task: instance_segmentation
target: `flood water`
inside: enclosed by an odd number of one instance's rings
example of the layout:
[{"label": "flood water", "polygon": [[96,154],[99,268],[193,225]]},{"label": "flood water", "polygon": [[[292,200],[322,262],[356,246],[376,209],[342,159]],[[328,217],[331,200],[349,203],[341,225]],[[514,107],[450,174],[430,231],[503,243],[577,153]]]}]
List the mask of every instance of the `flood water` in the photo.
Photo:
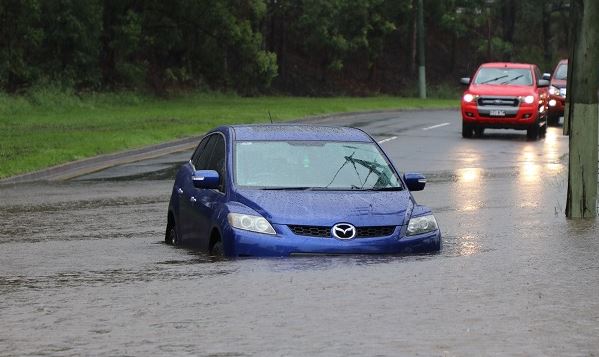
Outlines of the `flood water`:
[{"label": "flood water", "polygon": [[[85,180],[61,183],[34,183],[0,186],[0,356],[56,355],[67,356],[94,355],[134,356],[147,355],[236,356],[462,356],[499,355],[522,356],[596,356],[599,350],[599,231],[596,220],[568,221],[563,216],[566,180],[563,157],[539,159],[539,152],[548,153],[543,143],[517,142],[514,149],[522,160],[513,160],[513,165],[462,164],[430,171],[426,190],[415,194],[418,201],[433,208],[444,235],[444,247],[440,254],[403,256],[326,256],[273,259],[244,259],[215,261],[191,249],[168,246],[163,243],[167,207],[172,181],[155,174],[151,179]],[[525,147],[531,147],[533,164],[527,164]]]}]

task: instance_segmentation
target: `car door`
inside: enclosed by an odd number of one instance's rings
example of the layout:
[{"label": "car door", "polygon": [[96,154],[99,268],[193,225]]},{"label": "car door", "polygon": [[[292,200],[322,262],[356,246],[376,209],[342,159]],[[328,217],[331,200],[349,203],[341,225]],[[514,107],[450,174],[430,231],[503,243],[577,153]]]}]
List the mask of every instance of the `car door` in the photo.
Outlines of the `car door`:
[{"label": "car door", "polygon": [[220,181],[219,189],[204,189],[192,188],[192,195],[195,199],[191,213],[192,214],[193,230],[191,237],[198,246],[207,251],[209,247],[211,230],[216,225],[215,220],[221,207],[225,200],[225,183],[226,149],[224,136],[219,133],[213,135],[209,144],[211,151],[209,160],[197,170],[214,170],[219,173]]},{"label": "car door", "polygon": [[180,210],[179,230],[182,241],[188,242],[194,239],[197,234],[196,229],[197,224],[193,221],[197,218],[194,213],[195,207],[195,203],[199,197],[197,190],[193,185],[192,177],[195,171],[208,166],[214,145],[214,134],[205,137],[200,143],[196,149],[190,161],[185,167],[185,172],[180,182],[180,187],[176,188],[179,194]]}]

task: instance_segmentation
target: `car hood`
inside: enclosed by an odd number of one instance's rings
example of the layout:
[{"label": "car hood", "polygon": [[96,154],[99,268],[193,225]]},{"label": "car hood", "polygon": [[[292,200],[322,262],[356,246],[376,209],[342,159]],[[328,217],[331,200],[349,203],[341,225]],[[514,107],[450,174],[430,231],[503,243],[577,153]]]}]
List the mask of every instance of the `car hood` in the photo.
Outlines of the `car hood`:
[{"label": "car hood", "polygon": [[474,95],[481,95],[504,96],[524,96],[531,95],[535,92],[532,86],[505,85],[478,85],[474,84],[469,87],[469,92]]},{"label": "car hood", "polygon": [[409,191],[358,191],[354,192],[340,191],[296,191],[274,190],[243,190],[236,193],[234,199],[240,203],[254,210],[274,224],[286,224],[325,226],[331,226],[337,223],[344,222],[350,223],[356,226],[372,226],[403,225],[407,218],[411,214],[414,203]]},{"label": "car hood", "polygon": [[564,80],[554,79],[551,81],[551,85],[557,87],[557,88],[561,88],[566,87],[567,83],[567,80]]}]

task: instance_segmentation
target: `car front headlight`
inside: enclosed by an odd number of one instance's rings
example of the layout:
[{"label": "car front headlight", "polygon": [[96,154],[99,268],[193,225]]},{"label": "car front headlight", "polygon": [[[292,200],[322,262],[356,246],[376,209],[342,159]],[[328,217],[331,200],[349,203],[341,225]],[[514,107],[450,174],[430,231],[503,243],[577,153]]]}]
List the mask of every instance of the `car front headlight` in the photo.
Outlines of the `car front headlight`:
[{"label": "car front headlight", "polygon": [[530,95],[525,97],[524,98],[524,102],[528,104],[532,104],[534,101],[534,96]]},{"label": "car front headlight", "polygon": [[475,98],[475,96],[469,93],[468,93],[463,96],[464,103],[465,102],[469,103],[472,102]]},{"label": "car front headlight", "polygon": [[260,233],[275,235],[276,233],[271,224],[264,218],[260,216],[250,215],[235,213],[229,213],[227,217],[229,224],[233,227],[238,229],[250,231]]},{"label": "car front headlight", "polygon": [[406,234],[409,236],[414,235],[426,233],[434,231],[438,229],[438,226],[435,217],[432,215],[425,215],[427,216],[415,217],[411,218],[409,221]]},{"label": "car front headlight", "polygon": [[560,94],[560,90],[556,87],[554,86],[550,86],[549,89],[549,93],[552,95],[558,95]]}]

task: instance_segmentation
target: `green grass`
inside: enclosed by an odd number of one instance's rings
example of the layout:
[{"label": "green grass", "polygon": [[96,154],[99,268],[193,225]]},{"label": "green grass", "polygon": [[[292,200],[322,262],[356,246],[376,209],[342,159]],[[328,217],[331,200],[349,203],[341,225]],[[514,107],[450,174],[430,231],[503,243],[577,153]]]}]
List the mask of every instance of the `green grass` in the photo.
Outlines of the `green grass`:
[{"label": "green grass", "polygon": [[168,99],[162,99],[130,93],[112,93],[77,95],[67,92],[49,89],[39,89],[18,97],[0,94],[0,178],[36,170],[71,161],[98,155],[201,134],[209,129],[222,124],[269,122],[269,112],[275,122],[331,113],[392,109],[438,108],[457,107],[457,100],[426,100],[382,96],[361,98],[347,97],[324,98],[286,97],[264,97],[244,98],[233,95],[215,94],[190,94]]}]

